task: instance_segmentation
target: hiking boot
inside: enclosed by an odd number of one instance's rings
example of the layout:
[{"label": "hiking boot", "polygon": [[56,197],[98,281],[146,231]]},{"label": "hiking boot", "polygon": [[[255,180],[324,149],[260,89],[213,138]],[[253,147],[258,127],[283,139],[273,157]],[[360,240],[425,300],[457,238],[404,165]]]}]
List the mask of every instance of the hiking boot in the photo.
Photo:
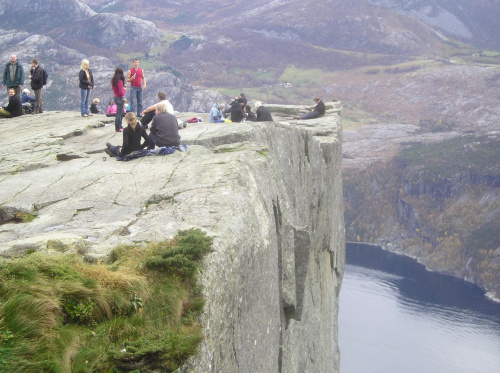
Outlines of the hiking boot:
[{"label": "hiking boot", "polygon": [[109,150],[112,146],[112,144],[108,142],[107,141],[106,146]]}]

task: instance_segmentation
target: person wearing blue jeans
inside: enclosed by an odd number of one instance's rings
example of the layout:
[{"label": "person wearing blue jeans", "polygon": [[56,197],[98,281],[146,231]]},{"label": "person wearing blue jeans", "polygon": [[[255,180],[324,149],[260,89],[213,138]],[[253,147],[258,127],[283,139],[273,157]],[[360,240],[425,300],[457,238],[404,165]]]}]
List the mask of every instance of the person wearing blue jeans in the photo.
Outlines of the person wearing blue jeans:
[{"label": "person wearing blue jeans", "polygon": [[91,90],[94,86],[94,82],[92,73],[89,67],[89,61],[85,59],[81,64],[81,69],[79,73],[79,81],[80,81],[79,85],[81,96],[80,108],[82,117],[87,117],[90,115],[89,110],[89,103]]},{"label": "person wearing blue jeans", "polygon": [[138,118],[142,116],[143,106],[143,90],[146,89],[146,80],[143,69],[139,67],[139,59],[133,59],[133,67],[127,71],[127,77],[126,81],[130,83],[130,104],[131,108],[130,111],[136,113]]}]

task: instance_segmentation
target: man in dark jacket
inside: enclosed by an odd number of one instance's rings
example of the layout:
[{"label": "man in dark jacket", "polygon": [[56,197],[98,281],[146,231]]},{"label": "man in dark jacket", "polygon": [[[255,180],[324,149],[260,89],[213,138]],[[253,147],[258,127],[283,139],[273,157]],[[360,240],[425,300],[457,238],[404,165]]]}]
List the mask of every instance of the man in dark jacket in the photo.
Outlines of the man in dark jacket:
[{"label": "man in dark jacket", "polygon": [[44,77],[44,71],[41,66],[40,67],[37,58],[33,58],[31,62],[31,71],[30,69],[31,88],[33,89],[35,96],[34,114],[38,114],[43,112],[42,108],[42,104],[41,93],[43,85]]},{"label": "man in dark jacket", "polygon": [[245,118],[245,114],[243,110],[244,103],[244,99],[240,98],[238,98],[238,99],[232,102],[230,110],[230,118],[232,122],[240,122]]},{"label": "man in dark jacket", "polygon": [[15,88],[15,94],[21,96],[21,90],[24,83],[25,77],[24,69],[21,64],[17,61],[17,57],[13,54],[10,58],[10,63],[7,63],[4,70],[2,81],[2,86],[3,88],[7,87],[7,89],[11,88]]},{"label": "man in dark jacket", "polygon": [[153,149],[156,147],[154,146],[163,147],[179,146],[180,142],[180,136],[178,130],[178,122],[175,116],[168,112],[168,108],[166,103],[162,101],[156,105],[156,114],[153,119],[150,132],[148,149]]},{"label": "man in dark jacket", "polygon": [[295,119],[312,119],[324,116],[326,110],[324,102],[319,98],[314,98],[315,103],[316,103],[312,110],[301,117],[295,117]]},{"label": "man in dark jacket", "polygon": [[270,111],[267,107],[263,106],[261,102],[257,101],[255,104],[256,111],[257,117],[257,122],[261,122],[265,121],[274,122]]},{"label": "man in dark jacket", "polygon": [[14,88],[10,88],[8,92],[9,92],[9,99],[8,106],[4,108],[0,108],[0,117],[9,118],[17,117],[22,115],[22,106],[21,99],[17,94],[16,96],[15,90]]}]

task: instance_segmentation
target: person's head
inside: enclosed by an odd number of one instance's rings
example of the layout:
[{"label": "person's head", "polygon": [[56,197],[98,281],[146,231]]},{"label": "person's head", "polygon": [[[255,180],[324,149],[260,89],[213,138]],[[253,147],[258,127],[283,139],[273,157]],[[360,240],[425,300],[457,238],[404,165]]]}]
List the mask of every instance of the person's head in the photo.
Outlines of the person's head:
[{"label": "person's head", "polygon": [[136,114],[132,112],[128,112],[125,116],[125,119],[129,126],[135,131],[135,130],[137,123],[137,119]]},{"label": "person's head", "polygon": [[159,91],[157,97],[158,95],[158,101],[163,101],[167,99],[167,94],[165,92]]},{"label": "person's head", "polygon": [[126,103],[128,102],[126,98],[124,98],[124,104],[128,104]]},{"label": "person's head", "polygon": [[39,66],[37,65],[39,64],[37,59],[35,58],[34,57],[31,61],[32,68],[33,67]]},{"label": "person's head", "polygon": [[112,106],[113,104],[111,100],[108,102],[108,106]]},{"label": "person's head", "polygon": [[159,113],[163,112],[167,112],[168,110],[168,108],[167,103],[163,102],[161,102],[156,105],[156,111]]},{"label": "person's head", "polygon": [[262,102],[258,101],[256,102],[255,103],[255,108],[256,110],[260,107],[262,106]]},{"label": "person's head", "polygon": [[26,87],[23,91],[24,94],[29,94],[30,92]]},{"label": "person's head", "polygon": [[316,97],[315,99],[314,97],[314,100],[317,104],[320,100],[321,102],[321,99]]},{"label": "person's head", "polygon": [[87,70],[89,67],[89,61],[85,59],[81,62],[81,69],[83,70]]},{"label": "person's head", "polygon": [[245,94],[244,93],[240,93],[239,96],[241,98],[245,98]]},{"label": "person's head", "polygon": [[244,100],[243,98],[239,98],[236,100],[237,104],[239,104],[240,106],[244,106],[245,104]]},{"label": "person's head", "polygon": [[224,102],[219,102],[217,105],[218,109],[220,110],[224,108],[225,106]]},{"label": "person's head", "polygon": [[251,113],[251,106],[247,104],[247,105],[244,106],[244,108],[246,113]]},{"label": "person's head", "polygon": [[15,89],[13,88],[9,88],[8,92],[9,96],[9,97],[13,97],[15,94]]},{"label": "person's head", "polygon": [[122,68],[121,67],[117,67],[115,70],[115,72],[111,82],[113,86],[116,86],[120,80],[123,82],[125,82],[125,76]]},{"label": "person's head", "polygon": [[14,54],[13,53],[10,57],[10,60],[12,64],[16,64],[17,62],[17,56]]},{"label": "person's head", "polygon": [[139,59],[135,58],[133,61],[133,67],[137,70],[139,66]]},{"label": "person's head", "polygon": [[100,99],[99,98],[95,98],[93,101],[93,105],[94,104],[96,105],[100,103]]}]

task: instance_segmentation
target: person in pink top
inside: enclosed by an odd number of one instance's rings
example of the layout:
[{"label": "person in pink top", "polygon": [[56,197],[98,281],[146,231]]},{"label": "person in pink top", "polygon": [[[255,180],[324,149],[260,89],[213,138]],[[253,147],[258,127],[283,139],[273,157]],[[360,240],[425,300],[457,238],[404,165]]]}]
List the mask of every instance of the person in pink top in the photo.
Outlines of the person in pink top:
[{"label": "person in pink top", "polygon": [[136,113],[138,118],[142,117],[143,105],[143,90],[146,89],[146,80],[143,69],[139,67],[139,59],[133,59],[133,67],[127,71],[127,80],[130,84],[130,104],[131,108],[130,111]]},{"label": "person in pink top", "polygon": [[[111,79],[111,83],[114,96],[114,101],[117,106],[116,113],[122,113],[124,106],[124,99],[126,92],[125,82],[125,78],[124,73],[122,68],[118,67],[115,71],[113,78]],[[115,115],[115,132],[122,132],[122,115]]]}]

